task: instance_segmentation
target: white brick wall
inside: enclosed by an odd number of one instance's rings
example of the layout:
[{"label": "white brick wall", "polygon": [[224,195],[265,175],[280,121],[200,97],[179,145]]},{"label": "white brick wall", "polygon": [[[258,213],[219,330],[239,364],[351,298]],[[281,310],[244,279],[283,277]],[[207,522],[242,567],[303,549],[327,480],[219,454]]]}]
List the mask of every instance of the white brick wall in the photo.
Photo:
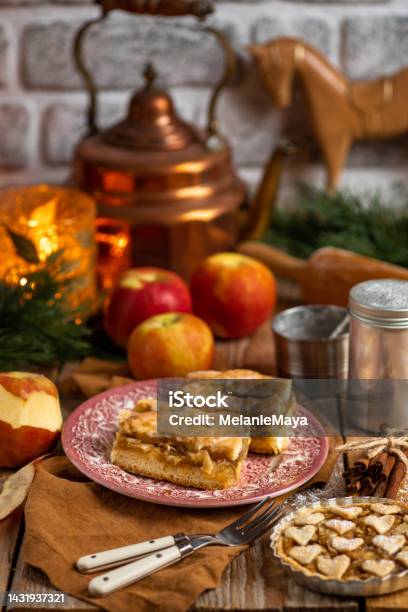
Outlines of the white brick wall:
[{"label": "white brick wall", "polygon": [[[243,59],[243,70],[240,81],[225,93],[219,107],[220,124],[234,147],[235,158],[244,177],[251,181],[256,180],[267,155],[282,132],[295,136],[307,145],[301,161],[292,164],[285,176],[285,183],[290,186],[297,179],[322,181],[323,175],[301,97],[297,96],[293,108],[285,112],[274,110],[245,48],[246,44],[284,35],[295,35],[304,38],[319,48],[353,78],[367,78],[390,72],[408,64],[408,0],[219,0],[213,21],[227,32]],[[0,0],[0,185],[47,181],[55,182],[67,179],[73,148],[83,133],[86,98],[72,60],[72,41],[76,30],[83,21],[99,13],[98,9],[86,0]],[[130,92],[141,84],[141,73],[147,60],[153,60],[164,84],[171,87],[178,108],[186,118],[204,124],[209,87],[220,73],[222,57],[212,38],[200,31],[192,19],[158,19],[115,13],[103,26],[97,26],[90,32],[86,45],[87,58],[101,89],[101,125],[108,125],[123,115]],[[354,148],[348,162],[343,182],[360,188],[389,185],[396,180],[408,181],[408,135],[393,142],[359,145]]]}]

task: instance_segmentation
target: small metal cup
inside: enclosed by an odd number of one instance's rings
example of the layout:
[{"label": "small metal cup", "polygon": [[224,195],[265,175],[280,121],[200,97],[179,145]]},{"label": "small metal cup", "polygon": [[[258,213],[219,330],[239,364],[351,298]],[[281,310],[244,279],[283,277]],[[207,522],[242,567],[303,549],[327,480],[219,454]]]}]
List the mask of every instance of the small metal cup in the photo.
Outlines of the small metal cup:
[{"label": "small metal cup", "polygon": [[334,338],[328,337],[347,314],[347,309],[338,306],[312,305],[295,307],[283,311],[274,318],[272,325],[276,341],[278,373],[281,377],[297,378],[332,379],[344,379],[348,377],[348,367],[349,335],[347,331]]}]

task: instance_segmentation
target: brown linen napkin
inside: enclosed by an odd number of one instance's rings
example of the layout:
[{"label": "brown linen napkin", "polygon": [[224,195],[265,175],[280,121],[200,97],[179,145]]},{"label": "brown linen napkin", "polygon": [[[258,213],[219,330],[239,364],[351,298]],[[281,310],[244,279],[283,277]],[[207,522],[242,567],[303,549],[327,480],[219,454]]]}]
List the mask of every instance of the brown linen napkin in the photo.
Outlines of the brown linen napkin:
[{"label": "brown linen napkin", "polygon": [[[119,495],[87,480],[64,457],[53,457],[39,464],[25,509],[26,531],[24,550],[24,560],[43,571],[55,587],[76,597],[95,603],[105,610],[117,612],[164,610],[178,612],[186,611],[204,590],[214,588],[220,583],[223,572],[230,560],[241,552],[244,548],[210,547],[199,551],[190,557],[108,597],[95,599],[88,596],[87,587],[90,577],[78,573],[74,568],[75,561],[81,556],[104,550],[179,532],[194,533],[214,533],[246,511],[244,507],[221,509],[188,509],[162,506],[139,501]],[[331,451],[325,464],[314,480],[329,480],[338,453]],[[338,441],[333,440],[332,448]]]}]

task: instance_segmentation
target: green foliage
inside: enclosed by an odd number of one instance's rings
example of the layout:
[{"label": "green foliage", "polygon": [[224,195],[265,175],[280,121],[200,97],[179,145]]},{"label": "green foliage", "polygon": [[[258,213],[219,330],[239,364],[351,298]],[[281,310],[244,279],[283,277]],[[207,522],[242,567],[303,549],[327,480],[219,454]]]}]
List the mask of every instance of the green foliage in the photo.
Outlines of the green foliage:
[{"label": "green foliage", "polygon": [[[90,355],[103,359],[122,362],[126,360],[126,354],[122,349],[115,346],[104,331],[101,314],[95,315],[84,323],[84,313],[81,309],[73,310],[68,304],[66,299],[75,289],[75,281],[62,281],[61,276],[68,273],[75,263],[64,259],[64,250],[58,250],[50,255],[34,272],[26,274],[17,285],[10,285],[0,281],[0,371],[13,370],[77,360]],[[17,254],[27,262],[36,264],[40,262],[35,246],[30,240],[23,236],[5,228],[12,241]]]},{"label": "green foliage", "polygon": [[30,263],[39,264],[40,262],[35,246],[31,241],[24,236],[15,232],[8,228],[4,228],[12,241],[15,248],[17,254],[27,262]]},{"label": "green foliage", "polygon": [[[63,251],[59,250],[51,254],[43,264],[34,272],[25,275],[18,285],[9,285],[0,281],[0,371],[65,362],[80,359],[89,355],[108,360],[121,361],[127,359],[124,351],[113,345],[103,330],[101,316],[96,316],[84,323],[82,321],[84,314],[80,309],[74,310],[69,307],[65,299],[75,287],[70,281],[61,281],[61,275],[68,272],[73,262],[65,260]],[[34,244],[25,237],[10,231],[6,228],[18,255],[30,263],[38,263],[39,259]]]},{"label": "green foliage", "polygon": [[[43,365],[83,357],[91,352],[91,345],[89,341],[90,331],[82,324],[78,324],[74,321],[82,313],[70,311],[63,299],[68,283],[58,280],[58,273],[64,264],[62,251],[60,251],[52,254],[44,264],[36,271],[25,275],[18,285],[9,285],[0,281],[0,370],[11,370],[26,365]],[[29,263],[37,263],[39,259],[34,244],[24,237],[8,231],[18,254]]]},{"label": "green foliage", "polygon": [[332,196],[312,186],[301,185],[299,199],[293,211],[280,210],[275,212],[272,218],[270,227],[263,238],[263,241],[280,248],[298,257],[307,258],[319,247],[331,246],[351,250],[357,253],[376,258],[401,266],[408,267],[408,201],[397,207],[386,206],[379,195],[356,196],[346,191],[341,191]]}]

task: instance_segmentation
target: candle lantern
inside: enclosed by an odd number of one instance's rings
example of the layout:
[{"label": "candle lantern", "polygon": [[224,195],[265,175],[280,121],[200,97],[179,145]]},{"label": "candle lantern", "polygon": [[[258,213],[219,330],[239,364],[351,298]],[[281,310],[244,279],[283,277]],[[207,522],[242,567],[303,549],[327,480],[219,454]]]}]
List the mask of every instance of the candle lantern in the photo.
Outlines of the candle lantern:
[{"label": "candle lantern", "polygon": [[129,224],[118,219],[113,219],[101,217],[96,220],[96,239],[98,250],[98,258],[97,265],[98,279],[101,286],[101,289],[105,291],[111,289],[120,273],[128,269],[132,266],[132,257],[131,250],[132,238]]},{"label": "candle lantern", "polygon": [[[70,308],[75,309],[80,308],[89,313],[96,305],[95,242],[94,236],[95,212],[95,203],[91,197],[77,190],[44,185],[0,190],[0,209],[1,213],[0,240],[1,255],[0,262],[0,279],[8,284],[23,283],[25,275],[34,272],[44,266],[50,255],[59,253],[61,264],[58,269],[58,279],[67,283],[67,302]],[[37,261],[28,262],[19,254],[7,230],[30,241],[35,248]]]}]

